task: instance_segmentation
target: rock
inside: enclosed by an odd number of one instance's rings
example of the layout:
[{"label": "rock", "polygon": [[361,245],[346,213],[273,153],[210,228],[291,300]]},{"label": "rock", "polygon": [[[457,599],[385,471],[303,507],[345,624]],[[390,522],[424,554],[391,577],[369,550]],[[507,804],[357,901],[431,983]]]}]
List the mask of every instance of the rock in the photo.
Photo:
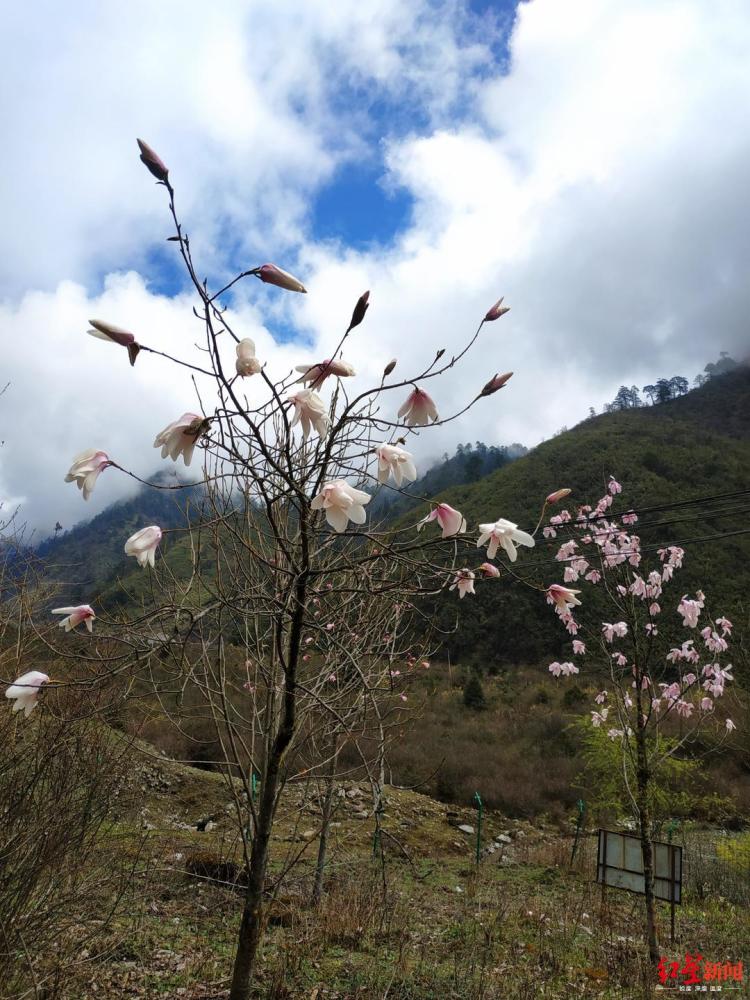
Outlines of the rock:
[{"label": "rock", "polygon": [[462,824],[458,825],[457,829],[462,832],[470,835],[475,833],[474,827],[468,824]]},{"label": "rock", "polygon": [[500,834],[495,837],[495,841],[499,843],[508,844],[512,843],[511,837],[505,834]]},{"label": "rock", "polygon": [[317,831],[313,829],[309,829],[302,832],[301,836],[304,841],[310,841],[316,837]]}]

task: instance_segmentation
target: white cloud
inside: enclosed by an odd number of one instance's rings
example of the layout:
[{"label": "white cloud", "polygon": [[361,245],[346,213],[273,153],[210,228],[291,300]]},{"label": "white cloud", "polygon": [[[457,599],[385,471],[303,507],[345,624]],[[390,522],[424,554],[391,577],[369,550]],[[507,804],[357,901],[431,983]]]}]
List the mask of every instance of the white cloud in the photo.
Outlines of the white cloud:
[{"label": "white cloud", "polygon": [[[746,355],[748,220],[745,173],[750,149],[750,16],[743,0],[632,0],[534,1],[520,6],[507,65],[490,65],[487,45],[461,4],[384,0],[214,4],[186,3],[78,4],[73,18],[49,1],[35,7],[36,24],[17,11],[11,28],[17,40],[0,72],[18,100],[5,106],[6,169],[13,195],[3,200],[7,301],[0,314],[8,392],[0,404],[16,418],[0,456],[0,486],[7,496],[27,496],[27,518],[46,529],[59,517],[66,525],[83,513],[77,491],[61,482],[72,454],[95,443],[141,475],[159,465],[150,445],[157,430],[195,402],[188,380],[149,356],[131,371],[117,350],[85,338],[86,319],[95,315],[132,328],[150,345],[177,352],[201,334],[188,297],[160,297],[135,273],[100,276],[126,265],[148,276],[148,255],[168,231],[163,195],[137,161],[133,136],[142,134],[168,161],[200,268],[221,272],[285,252],[279,263],[296,267],[311,292],[305,299],[268,293],[255,280],[237,296],[238,321],[276,371],[328,354],[363,288],[372,289],[372,307],[346,354],[365,378],[397,355],[401,375],[423,365],[439,346],[453,352],[499,294],[505,294],[513,311],[486,329],[479,347],[433,391],[444,415],[498,371],[517,372],[508,387],[439,435],[422,434],[416,453],[436,455],[461,440],[533,443],[613,396],[620,382],[643,384],[662,374],[693,375],[721,350]],[[306,223],[313,194],[347,157],[373,158],[385,149],[388,184],[405,188],[415,200],[413,223],[392,246],[359,251],[311,239]],[[86,515],[121,494],[123,478],[107,469]],[[299,346],[274,344],[269,330],[295,322]]]}]

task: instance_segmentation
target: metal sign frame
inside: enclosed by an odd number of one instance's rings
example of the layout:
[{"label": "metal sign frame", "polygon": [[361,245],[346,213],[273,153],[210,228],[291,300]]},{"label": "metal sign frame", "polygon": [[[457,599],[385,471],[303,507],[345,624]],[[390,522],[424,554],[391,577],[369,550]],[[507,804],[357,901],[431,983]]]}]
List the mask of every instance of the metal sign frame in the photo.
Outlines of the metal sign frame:
[{"label": "metal sign frame", "polygon": [[[640,838],[623,832],[600,829],[598,833],[597,872],[597,883],[641,894],[645,894],[645,878],[643,868],[642,850]],[[683,868],[682,847],[669,843],[653,841],[654,865],[654,897],[673,904],[682,904],[682,882]]]}]

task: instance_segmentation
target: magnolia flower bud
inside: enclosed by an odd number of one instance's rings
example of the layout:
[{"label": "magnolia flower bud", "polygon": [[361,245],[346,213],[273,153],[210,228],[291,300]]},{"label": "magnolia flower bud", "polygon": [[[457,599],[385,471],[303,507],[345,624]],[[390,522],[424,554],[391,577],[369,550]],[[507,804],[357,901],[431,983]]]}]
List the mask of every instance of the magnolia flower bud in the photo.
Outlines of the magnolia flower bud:
[{"label": "magnolia flower bud", "polygon": [[266,283],[270,283],[287,290],[302,293],[306,293],[306,289],[302,283],[292,275],[271,263],[266,263],[259,268],[257,273],[259,278]]},{"label": "magnolia flower bud", "polygon": [[358,300],[354,308],[349,326],[347,332],[351,330],[362,322],[369,307],[369,290],[363,293]]},{"label": "magnolia flower bud", "polygon": [[501,297],[485,315],[484,321],[487,322],[496,320],[510,310],[510,308],[502,305],[504,297]]},{"label": "magnolia flower bud", "polygon": [[128,354],[131,366],[133,366],[140,350],[140,345],[136,342],[133,334],[119,327],[100,320],[91,319],[89,321],[93,329],[88,331],[89,335],[126,347]]},{"label": "magnolia flower bud", "polygon": [[141,152],[140,158],[151,174],[161,181],[165,182],[168,178],[168,170],[163,161],[148,144],[137,138],[137,142]]},{"label": "magnolia flower bud", "polygon": [[562,488],[564,489],[559,489],[547,496],[545,503],[547,504],[551,504],[555,503],[571,494],[572,490],[568,488]]},{"label": "magnolia flower bud", "polygon": [[383,377],[390,375],[395,368],[397,363],[397,359],[393,358],[385,367],[383,373]]},{"label": "magnolia flower bud", "polygon": [[503,387],[513,375],[513,372],[508,372],[501,375],[497,374],[484,386],[479,396],[489,396]]}]

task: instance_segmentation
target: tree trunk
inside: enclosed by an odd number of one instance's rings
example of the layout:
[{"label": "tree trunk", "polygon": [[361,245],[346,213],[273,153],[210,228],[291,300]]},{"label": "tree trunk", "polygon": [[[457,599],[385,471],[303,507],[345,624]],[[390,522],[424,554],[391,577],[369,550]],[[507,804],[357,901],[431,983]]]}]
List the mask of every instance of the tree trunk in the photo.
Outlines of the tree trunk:
[{"label": "tree trunk", "polygon": [[645,918],[646,932],[645,936],[652,965],[658,965],[659,955],[656,926],[654,880],[654,856],[651,829],[651,821],[648,797],[651,777],[647,753],[645,728],[640,723],[636,730],[637,762],[637,803],[639,818],[639,831],[642,851],[645,888]]},{"label": "tree trunk", "polygon": [[233,971],[229,1000],[249,1000],[254,966],[261,934],[262,918],[262,900],[268,861],[268,850],[272,827],[279,766],[283,751],[278,753],[279,739],[274,744],[262,788],[261,807],[252,847],[248,879]]},{"label": "tree trunk", "polygon": [[246,892],[234,964],[229,1000],[250,1000],[253,975],[262,926],[262,900],[268,861],[269,846],[275,811],[280,767],[295,731],[296,719],[296,668],[298,662],[306,593],[307,573],[303,571],[298,578],[295,588],[295,609],[290,628],[285,680],[284,706],[278,731],[271,747],[261,785],[261,803],[252,847]]}]

